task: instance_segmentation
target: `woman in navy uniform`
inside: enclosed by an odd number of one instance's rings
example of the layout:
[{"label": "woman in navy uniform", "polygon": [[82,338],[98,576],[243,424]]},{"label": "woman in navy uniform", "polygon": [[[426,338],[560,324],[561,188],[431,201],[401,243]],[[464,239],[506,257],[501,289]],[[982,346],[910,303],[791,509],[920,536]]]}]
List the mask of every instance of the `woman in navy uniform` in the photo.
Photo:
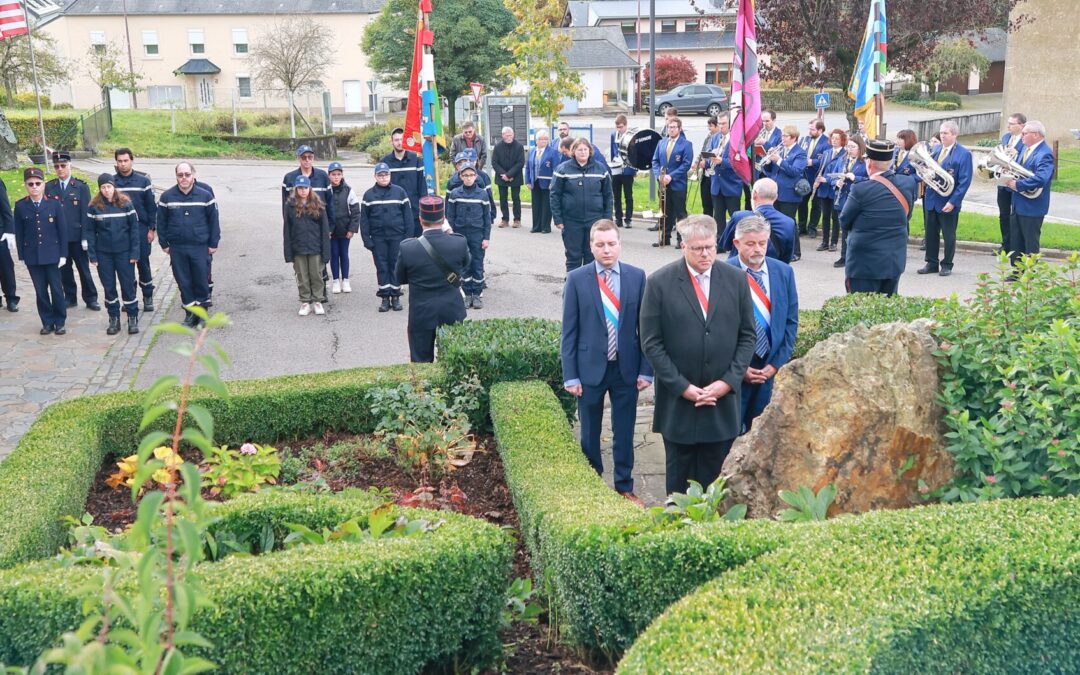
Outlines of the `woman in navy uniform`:
[{"label": "woman in navy uniform", "polygon": [[66,332],[66,303],[63,291],[61,269],[65,265],[68,244],[67,229],[62,206],[58,200],[45,198],[44,193],[44,176],[41,168],[31,167],[24,170],[24,182],[28,195],[16,203],[14,213],[14,230],[19,258],[26,264],[35,289],[37,309],[42,323],[41,335],[55,334],[63,336]]},{"label": "woman in navy uniform", "polygon": [[66,152],[58,152],[53,154],[54,167],[58,177],[47,182],[45,186],[45,195],[50,198],[59,200],[63,208],[68,229],[67,263],[62,270],[62,282],[68,308],[77,306],[79,286],[75,282],[75,270],[77,269],[82,292],[82,298],[87,308],[93,311],[99,311],[98,294],[90,268],[86,244],[85,229],[87,225],[87,208],[90,201],[90,190],[86,183],[76,177],[71,176],[70,155]]},{"label": "woman in navy uniform", "polygon": [[10,254],[16,250],[11,206],[9,201],[5,183],[0,179],[0,288],[5,298],[8,312],[18,312],[19,297],[16,292],[16,279],[14,269],[14,262]]},{"label": "woman in navy uniform", "polygon": [[[845,174],[836,183],[836,196],[834,202],[834,211],[838,216],[842,213],[852,186],[869,178],[863,158],[865,154],[865,144],[861,137],[856,135],[849,137],[846,147],[846,154],[834,165],[841,170],[834,172]],[[841,228],[841,254],[839,259],[833,263],[834,268],[845,267],[847,248],[847,231]]]},{"label": "woman in navy uniform", "polygon": [[465,184],[451,192],[447,197],[445,211],[447,220],[454,233],[463,235],[467,240],[471,257],[471,263],[462,279],[466,308],[483,309],[481,296],[484,286],[484,256],[489,244],[492,222],[488,208],[485,191],[476,184],[477,171],[471,163],[466,163],[458,170]]},{"label": "woman in navy uniform", "polygon": [[401,288],[396,275],[395,267],[401,242],[407,237],[413,222],[411,203],[405,190],[391,183],[389,166],[381,162],[374,167],[376,185],[365,192],[361,201],[360,230],[364,246],[372,252],[377,274],[377,297],[382,298],[378,312],[399,311],[403,309],[400,302]]},{"label": "woman in navy uniform", "polygon": [[[89,262],[97,267],[104,294],[109,323],[106,333],[113,336],[120,331],[120,298],[123,298],[123,310],[128,316],[128,334],[139,333],[138,318],[138,304],[135,289],[135,266],[139,260],[141,241],[141,230],[136,212],[129,198],[115,188],[114,178],[111,174],[103,173],[98,178],[99,192],[89,203],[87,224],[84,234],[88,249]],[[117,281],[119,281],[119,298],[117,291]]]},{"label": "woman in navy uniform", "polygon": [[579,138],[573,141],[571,147],[572,159],[562,162],[555,170],[550,196],[551,209],[554,223],[562,233],[566,262],[566,271],[569,272],[593,261],[589,239],[590,228],[598,219],[612,219],[613,199],[610,173],[595,160],[591,144],[587,139]]}]

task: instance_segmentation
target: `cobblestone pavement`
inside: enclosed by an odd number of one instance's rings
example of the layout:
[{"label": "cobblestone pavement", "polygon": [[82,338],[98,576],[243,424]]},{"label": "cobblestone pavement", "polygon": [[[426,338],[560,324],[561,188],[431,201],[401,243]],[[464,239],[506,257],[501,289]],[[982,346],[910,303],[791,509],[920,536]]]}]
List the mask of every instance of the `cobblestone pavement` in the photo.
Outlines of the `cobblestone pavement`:
[{"label": "cobblestone pavement", "polygon": [[[646,390],[638,408],[634,436],[634,493],[649,506],[662,505],[666,499],[665,478],[665,455],[662,437],[657,433],[652,432],[653,406],[651,400],[645,400],[652,390]],[[610,427],[610,409],[606,407],[604,413],[604,424],[601,435],[602,460],[604,468],[604,479],[609,487],[613,487],[612,469],[613,465],[612,450],[613,439]],[[575,424],[575,435],[580,436],[580,428]]]}]

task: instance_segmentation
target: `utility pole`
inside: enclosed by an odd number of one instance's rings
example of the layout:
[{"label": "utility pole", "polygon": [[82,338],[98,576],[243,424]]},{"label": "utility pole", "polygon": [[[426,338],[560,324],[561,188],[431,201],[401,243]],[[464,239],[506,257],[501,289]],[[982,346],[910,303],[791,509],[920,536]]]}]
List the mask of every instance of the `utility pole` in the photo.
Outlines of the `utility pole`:
[{"label": "utility pole", "polygon": [[[126,4],[126,0],[123,0],[123,10],[127,53],[129,68],[129,84],[134,86],[134,79],[133,60],[127,8]],[[133,109],[137,109],[137,93],[133,90],[130,92],[131,96]]]},{"label": "utility pole", "polygon": [[[649,57],[650,61],[649,70],[650,75],[649,80],[649,129],[656,129],[655,118],[655,70],[656,66],[655,61],[655,17],[656,11],[655,0],[650,0],[649,14],[650,22],[650,40]],[[656,181],[653,175],[652,170],[649,173],[649,197],[651,202],[656,199]]]}]

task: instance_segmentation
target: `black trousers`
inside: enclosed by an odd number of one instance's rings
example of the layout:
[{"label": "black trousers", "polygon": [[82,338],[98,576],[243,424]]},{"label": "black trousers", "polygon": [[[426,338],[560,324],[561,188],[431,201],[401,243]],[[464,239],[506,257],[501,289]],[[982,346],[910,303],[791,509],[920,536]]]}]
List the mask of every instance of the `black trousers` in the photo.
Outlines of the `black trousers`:
[{"label": "black trousers", "polygon": [[855,278],[847,277],[845,281],[846,289],[848,293],[877,293],[889,296],[895,295],[898,289],[899,277],[887,279],[873,279]]},{"label": "black trousers", "polygon": [[1013,265],[1016,265],[1022,255],[1038,253],[1040,249],[1041,228],[1044,218],[1043,216],[1023,216],[1013,213],[1011,217],[1009,240],[1011,246],[1010,259]]},{"label": "black trousers", "polygon": [[396,276],[396,265],[399,254],[401,240],[397,238],[387,238],[375,237],[372,251],[374,264],[376,269],[378,288],[376,295],[381,298],[401,297],[402,292]]},{"label": "black trousers", "polygon": [[[82,249],[81,241],[69,241],[67,261],[61,270],[62,284],[66,300],[70,304],[77,303],[79,287],[81,285],[83,302],[89,304],[98,300],[98,294],[91,272],[88,253]],[[79,279],[79,286],[76,285],[75,274],[77,268]]]},{"label": "black trousers", "polygon": [[185,244],[181,245],[173,244],[170,248],[170,261],[174,277],[179,288],[182,302],[185,308],[195,305],[205,306],[209,299],[208,274],[208,267],[209,255],[206,245]]},{"label": "black trousers", "polygon": [[[776,209],[794,220],[797,218],[800,202],[783,202],[777,201],[774,205]],[[794,246],[793,255],[801,257],[801,248],[799,234],[797,230],[794,237]]]},{"label": "black trousers", "polygon": [[638,397],[637,382],[626,384],[621,373],[618,360],[608,362],[604,380],[597,386],[583,386],[583,394],[578,399],[579,418],[581,425],[581,447],[590,464],[598,474],[603,474],[601,450],[601,435],[605,396],[609,396],[611,401],[611,424],[613,436],[612,454],[613,458],[613,481],[615,490],[619,492],[632,492],[634,488],[632,473],[634,462],[634,431]]},{"label": "black trousers", "polygon": [[940,260],[940,266],[949,269],[953,268],[953,260],[955,251],[956,235],[959,211],[955,209],[949,213],[941,213],[928,209],[925,213],[926,246],[925,261],[934,268],[939,266],[939,244],[942,238],[944,239],[944,255]]},{"label": "black trousers", "polygon": [[718,229],[718,236],[723,233],[728,220],[736,211],[740,210],[740,196],[728,197],[720,194],[712,195],[712,200],[713,210],[712,214],[717,223]]},{"label": "black trousers", "polygon": [[14,268],[14,262],[6,242],[0,242],[0,289],[5,297],[8,304],[17,303],[20,299],[16,291],[16,280]]},{"label": "black trousers", "polygon": [[687,197],[687,192],[668,189],[665,196],[665,202],[664,221],[665,229],[663,238],[664,244],[670,244],[671,236],[676,224],[687,217],[686,205]]},{"label": "black trousers", "polygon": [[629,225],[632,221],[634,207],[633,196],[633,186],[635,175],[627,175],[622,174],[612,176],[612,184],[614,207],[615,221],[617,225]]},{"label": "black trousers", "polygon": [[54,263],[44,265],[27,265],[36,294],[36,306],[43,327],[50,327],[57,328],[62,327],[66,324],[67,309],[63,291],[60,268]]},{"label": "black trousers", "polygon": [[430,363],[435,361],[435,347],[437,328],[427,329],[417,329],[409,328],[407,332],[410,354],[410,361],[416,363]]},{"label": "black trousers", "polygon": [[499,184],[498,189],[502,221],[506,222],[510,220],[510,210],[507,195],[509,189],[512,204],[513,221],[521,221],[521,198],[520,196],[521,188],[520,184],[508,185]]},{"label": "black trousers", "polygon": [[130,316],[138,316],[138,306],[135,288],[135,268],[128,258],[126,253],[110,253],[98,252],[98,272],[103,291],[106,309],[110,317],[119,317],[121,306],[121,297],[123,301],[123,310]]},{"label": "black trousers", "polygon": [[550,206],[550,190],[538,187],[534,187],[532,191],[532,204],[531,208],[532,218],[532,227],[531,232],[536,232],[551,233],[552,217]]},{"label": "black trousers", "polygon": [[821,215],[822,239],[822,243],[828,243],[835,246],[839,240],[840,233],[839,218],[839,214],[834,209],[834,203],[832,199],[826,198],[819,198]]},{"label": "black trousers", "polygon": [[141,228],[140,255],[137,265],[137,272],[138,280],[144,300],[152,298],[154,290],[154,286],[149,259],[151,251],[151,246],[147,239],[148,228]]},{"label": "black trousers", "polygon": [[675,492],[686,492],[690,480],[696,481],[704,488],[716,480],[729,453],[734,439],[716,442],[688,444],[674,442],[664,438],[666,466],[666,491],[669,495]]},{"label": "black trousers", "polygon": [[998,189],[997,194],[997,203],[999,211],[999,225],[1001,238],[1002,248],[1006,253],[1011,253],[1012,249],[1010,245],[1011,215],[1013,197],[1012,199],[1013,191],[1005,189]]},{"label": "black trousers", "polygon": [[[743,204],[744,202],[743,210],[752,210],[751,191],[751,186],[747,185],[744,185],[743,190]],[[751,156],[751,161],[754,161],[753,156]],[[754,179],[756,180],[757,176],[755,174]]]},{"label": "black trousers", "polygon": [[702,206],[702,213],[706,215],[712,214],[714,209],[712,196],[710,189],[709,180],[704,177],[702,177],[699,182],[701,183],[700,188],[700,198]]},{"label": "black trousers", "polygon": [[821,205],[822,199],[817,197],[812,197],[813,191],[802,198],[798,211],[797,223],[801,234],[816,234],[821,218]]},{"label": "black trousers", "polygon": [[564,246],[566,272],[568,272],[588,264],[594,260],[589,241],[589,232],[593,223],[575,222],[567,220],[564,224],[562,235]]}]

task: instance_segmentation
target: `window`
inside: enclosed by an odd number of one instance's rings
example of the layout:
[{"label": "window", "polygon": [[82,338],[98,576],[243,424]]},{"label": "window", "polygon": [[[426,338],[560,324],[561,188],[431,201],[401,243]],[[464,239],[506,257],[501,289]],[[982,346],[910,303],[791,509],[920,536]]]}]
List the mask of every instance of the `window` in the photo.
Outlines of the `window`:
[{"label": "window", "polygon": [[190,48],[190,52],[192,55],[205,54],[205,43],[204,34],[202,29],[188,29],[188,40]]},{"label": "window", "polygon": [[731,77],[731,64],[706,64],[705,71],[705,83],[722,86],[730,85]]},{"label": "window", "polygon": [[106,52],[106,40],[104,31],[90,31],[89,35],[91,45],[95,52],[102,54]]},{"label": "window", "polygon": [[677,32],[677,24],[676,20],[661,20],[661,33],[673,33]]},{"label": "window", "polygon": [[250,76],[242,75],[244,76],[237,76],[236,80],[237,84],[238,94],[240,98],[252,98],[251,81]]},{"label": "window", "polygon": [[627,21],[621,21],[620,24],[621,32],[624,34],[636,34],[637,30],[636,21],[632,20]]},{"label": "window", "polygon": [[246,29],[232,29],[232,40],[234,52],[235,55],[246,55],[248,52],[248,35]]},{"label": "window", "polygon": [[684,32],[700,32],[700,20],[691,20],[689,19],[685,21],[684,28]]},{"label": "window", "polygon": [[147,56],[159,56],[159,50],[158,35],[156,30],[144,30],[142,33],[142,41],[144,49],[144,54]]}]

